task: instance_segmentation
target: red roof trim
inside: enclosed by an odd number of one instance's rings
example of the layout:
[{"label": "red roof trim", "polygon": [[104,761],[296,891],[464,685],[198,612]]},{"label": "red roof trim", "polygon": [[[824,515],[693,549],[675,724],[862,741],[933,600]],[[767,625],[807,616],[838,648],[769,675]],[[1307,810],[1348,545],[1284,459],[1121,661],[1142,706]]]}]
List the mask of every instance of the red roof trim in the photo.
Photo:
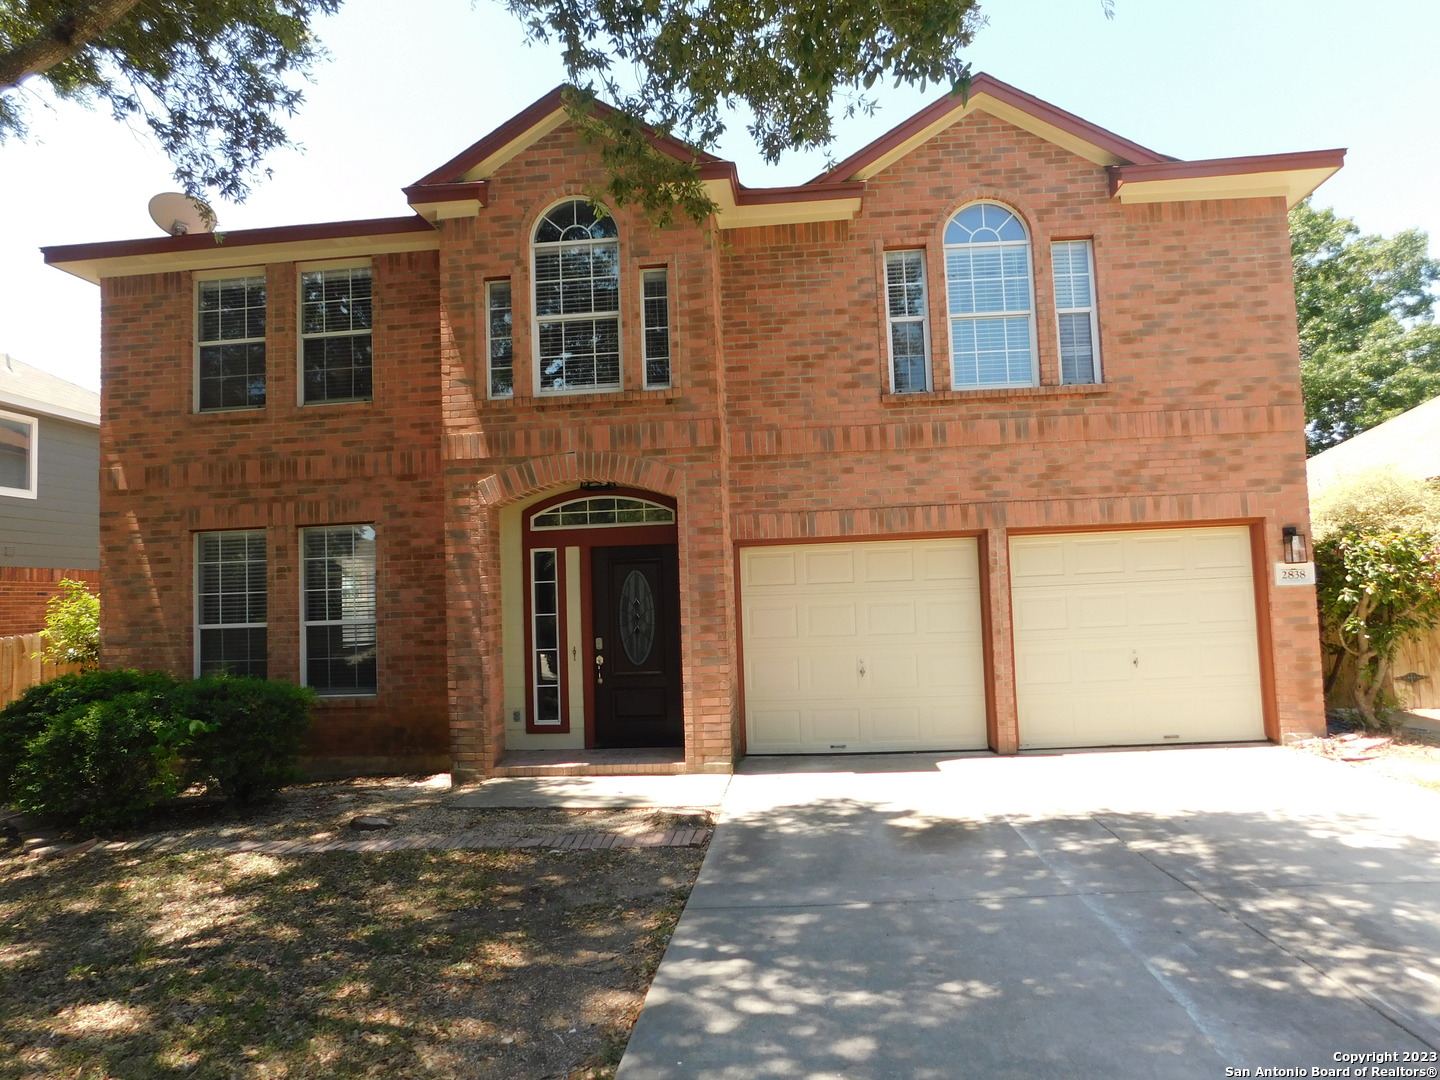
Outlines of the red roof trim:
[{"label": "red roof trim", "polygon": [[418,216],[350,221],[208,233],[196,233],[179,236],[47,247],[41,248],[46,264],[54,264],[142,255],[153,255],[212,249],[218,250],[328,239],[432,232],[434,227]]},{"label": "red roof trim", "polygon": [[700,165],[699,172],[701,180],[728,180],[736,206],[774,204],[856,198],[863,197],[867,186],[863,181],[821,184],[813,181],[797,186],[765,188],[749,188],[739,183],[737,168],[733,162],[717,160]]},{"label": "red roof trim", "polygon": [[411,206],[473,199],[482,205],[486,204],[488,181],[480,181],[431,185],[415,185],[401,189]]},{"label": "red roof trim", "polygon": [[[973,78],[968,91],[969,98],[984,93],[1112,153],[1124,160],[1149,164],[1173,160],[1083,119],[981,72]],[[958,96],[946,96],[930,105],[811,181],[817,183],[848,180],[865,166],[882,157],[955,108],[960,103]]]},{"label": "red roof trim", "polygon": [[1127,182],[1198,178],[1216,176],[1280,172],[1325,168],[1338,168],[1343,165],[1346,148],[1190,161],[1175,161],[1110,167],[1112,190]]},{"label": "red roof trim", "polygon": [[[520,136],[564,106],[563,95],[566,88],[563,84],[555,88],[459,154],[415,183],[412,188],[456,182],[470,169]],[[668,136],[652,133],[649,140],[656,148],[681,160],[693,160],[704,163],[720,161],[717,157]],[[604,102],[596,101],[593,108],[601,117],[613,114],[618,111]]]}]

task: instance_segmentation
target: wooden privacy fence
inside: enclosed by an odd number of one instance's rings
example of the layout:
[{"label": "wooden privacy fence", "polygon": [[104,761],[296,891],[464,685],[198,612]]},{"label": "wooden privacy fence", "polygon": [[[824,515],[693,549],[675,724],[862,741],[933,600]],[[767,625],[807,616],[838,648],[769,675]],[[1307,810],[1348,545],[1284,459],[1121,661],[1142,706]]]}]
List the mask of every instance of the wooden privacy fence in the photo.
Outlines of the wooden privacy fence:
[{"label": "wooden privacy fence", "polygon": [[64,674],[81,670],[78,664],[54,664],[40,659],[36,656],[41,650],[44,641],[39,633],[0,638],[0,707],[16,699],[29,687]]}]

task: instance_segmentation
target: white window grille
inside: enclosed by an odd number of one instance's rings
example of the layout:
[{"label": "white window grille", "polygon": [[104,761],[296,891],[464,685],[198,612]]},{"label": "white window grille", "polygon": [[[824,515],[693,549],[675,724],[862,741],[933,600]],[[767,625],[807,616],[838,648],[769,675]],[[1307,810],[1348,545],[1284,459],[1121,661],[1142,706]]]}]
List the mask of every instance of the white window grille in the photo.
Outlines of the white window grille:
[{"label": "white window grille", "polygon": [[896,393],[924,392],[930,390],[930,373],[924,251],[919,250],[885,252],[888,327],[891,368],[891,390]]},{"label": "white window grille", "polygon": [[308,270],[300,274],[300,314],[302,337],[302,383],[304,404],[368,400],[372,399],[372,272],[368,266]]},{"label": "white window grille", "polygon": [[668,272],[665,268],[642,271],[643,340],[644,344],[645,389],[668,388],[671,384],[671,336],[668,281]]},{"label": "white window grille", "polygon": [[267,677],[267,644],[268,608],[266,535],[264,530],[204,532],[196,535],[196,673],[202,675],[222,673],[243,676]]},{"label": "white window grille", "polygon": [[614,496],[594,496],[579,498],[552,506],[533,515],[530,526],[535,529],[575,528],[675,523],[675,513],[672,508],[637,498]]},{"label": "white window grille", "polygon": [[488,281],[486,288],[487,327],[489,378],[489,397],[494,398],[508,398],[513,396],[513,314],[511,281]]},{"label": "white window grille", "polygon": [[36,499],[38,493],[38,420],[34,417],[0,411],[0,496]]},{"label": "white window grille", "polygon": [[1035,386],[1036,382],[1034,326],[1029,235],[1012,211],[995,203],[975,203],[960,210],[948,223],[945,233],[946,286],[949,312],[952,385],[956,388]]},{"label": "white window grille", "polygon": [[1087,384],[1100,382],[1098,320],[1094,286],[1093,247],[1091,240],[1054,242],[1051,248],[1062,384]]},{"label": "white window grille", "polygon": [[263,407],[266,402],[266,283],[263,275],[199,280],[196,289],[197,381],[197,408],[202,411],[212,411]]},{"label": "white window grille", "polygon": [[373,696],[377,691],[377,621],[376,531],[370,524],[302,529],[304,634],[303,641],[305,683],[324,696]]},{"label": "white window grille", "polygon": [[612,216],[598,216],[589,201],[570,200],[550,210],[537,225],[533,245],[538,392],[555,393],[616,390],[620,388],[619,273],[618,231]]},{"label": "white window grille", "polygon": [[559,643],[560,614],[557,549],[533,549],[531,553],[533,698],[532,726],[543,727],[561,725]]}]

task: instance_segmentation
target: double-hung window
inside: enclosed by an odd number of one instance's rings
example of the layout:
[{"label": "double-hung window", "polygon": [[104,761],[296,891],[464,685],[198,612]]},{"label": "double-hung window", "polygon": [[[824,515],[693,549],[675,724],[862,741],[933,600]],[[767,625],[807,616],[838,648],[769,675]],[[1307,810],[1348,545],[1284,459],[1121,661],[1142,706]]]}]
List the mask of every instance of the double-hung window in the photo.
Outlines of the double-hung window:
[{"label": "double-hung window", "polygon": [[542,394],[620,389],[619,251],[617,226],[613,217],[597,215],[589,201],[578,199],[559,204],[544,215],[535,229],[533,248],[534,305],[537,346],[538,392]]},{"label": "double-hung window", "polygon": [[303,270],[300,275],[300,306],[303,404],[371,400],[372,394],[372,278],[369,266]]},{"label": "double-hung window", "polygon": [[925,279],[925,259],[923,250],[886,251],[885,257],[887,310],[891,375],[891,388],[894,393],[924,392],[930,390],[930,378]]},{"label": "double-hung window", "polygon": [[37,498],[37,466],[38,420],[34,417],[0,411],[0,497]]},{"label": "double-hung window", "polygon": [[303,566],[304,663],[305,683],[324,696],[365,696],[377,693],[377,621],[376,530],[368,524],[303,529],[301,535]]},{"label": "double-hung window", "polygon": [[267,677],[267,553],[265,530],[203,532],[196,535],[196,612],[197,630],[196,673]]},{"label": "double-hung window", "polygon": [[1100,382],[1097,312],[1094,285],[1093,246],[1090,240],[1053,242],[1051,248],[1058,335],[1061,384],[1087,384]]},{"label": "double-hung window", "polygon": [[1035,386],[1036,376],[1030,240],[1026,229],[1013,212],[998,204],[981,202],[964,207],[948,222],[944,236],[952,382],[956,389]]},{"label": "double-hung window", "polygon": [[263,274],[199,279],[196,290],[197,384],[197,409],[211,411],[263,407],[266,402],[266,282]]}]

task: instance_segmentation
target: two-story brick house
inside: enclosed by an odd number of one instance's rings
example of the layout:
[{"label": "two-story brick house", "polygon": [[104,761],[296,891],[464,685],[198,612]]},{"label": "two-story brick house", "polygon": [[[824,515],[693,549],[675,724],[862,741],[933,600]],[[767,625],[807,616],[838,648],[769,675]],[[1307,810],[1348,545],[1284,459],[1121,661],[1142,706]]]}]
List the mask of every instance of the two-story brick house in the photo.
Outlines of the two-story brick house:
[{"label": "two-story brick house", "polygon": [[47,249],[48,262],[100,283],[104,315],[103,547],[107,664],[264,672],[313,684],[325,695],[311,749],[352,768],[447,767],[462,775],[545,770],[727,771],[741,753],[1053,747],[1279,739],[1323,724],[1312,589],[1274,586],[1284,529],[1307,530],[1303,435],[1286,211],[1341,165],[1341,150],[1184,163],[1157,154],[983,75],[964,99],[943,99],[807,185],[746,189],[729,163],[701,155],[701,173],[720,210],[708,226],[657,227],[625,207],[597,217],[584,197],[602,172],[552,93],[407,190],[411,217]]}]

